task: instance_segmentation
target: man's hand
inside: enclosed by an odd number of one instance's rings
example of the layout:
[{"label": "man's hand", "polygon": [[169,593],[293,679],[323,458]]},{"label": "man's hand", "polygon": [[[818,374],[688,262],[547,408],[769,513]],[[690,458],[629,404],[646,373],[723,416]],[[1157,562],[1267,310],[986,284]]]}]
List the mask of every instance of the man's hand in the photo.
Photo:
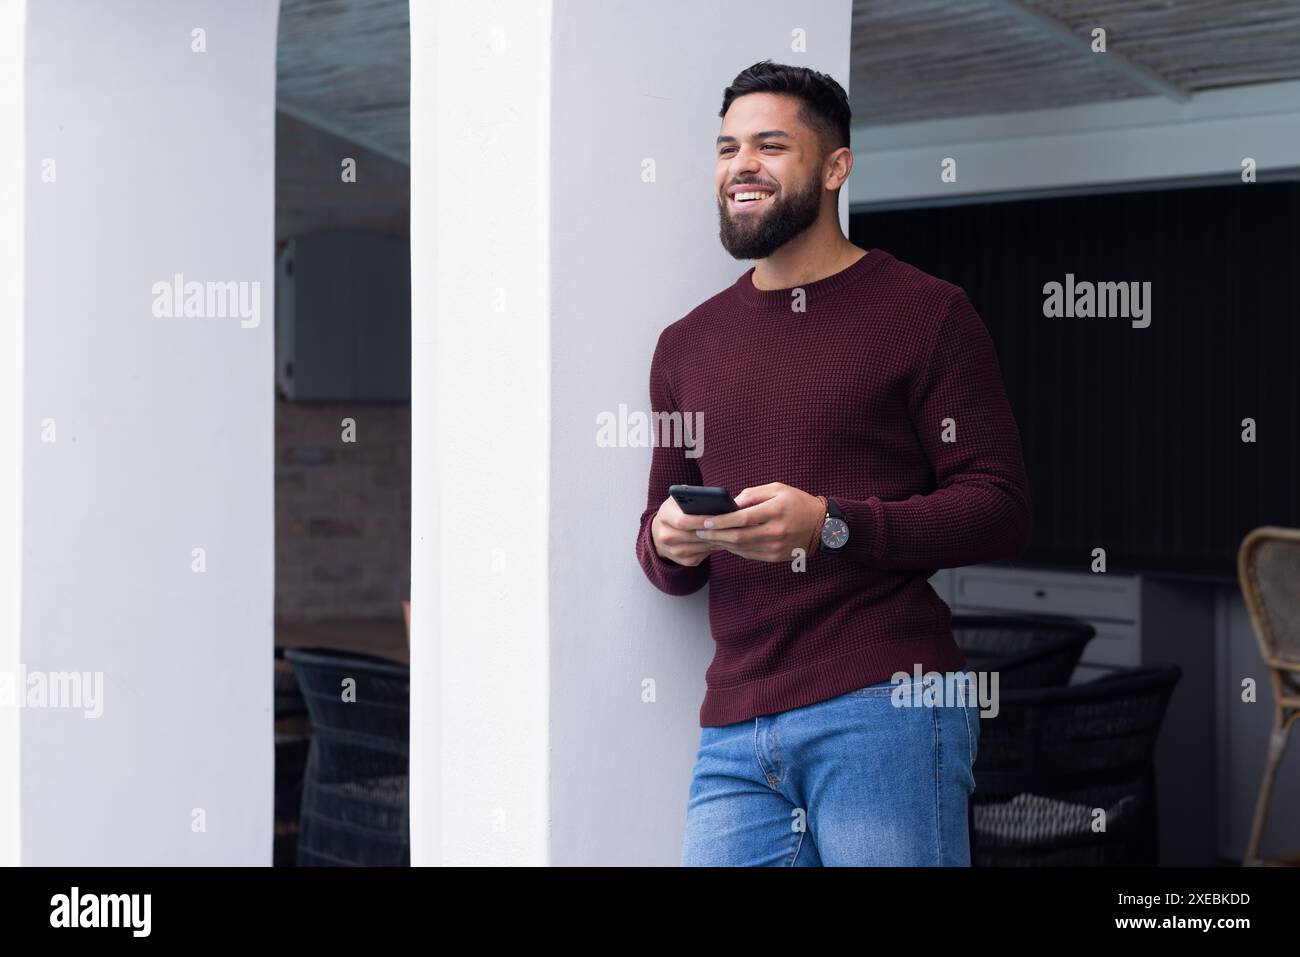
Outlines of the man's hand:
[{"label": "man's hand", "polygon": [[689,515],[683,512],[676,500],[670,496],[662,505],[652,520],[651,531],[656,553],[665,558],[684,566],[694,566],[699,564],[713,552],[720,550],[721,546],[714,543],[702,541],[695,535],[695,530],[703,528],[706,520],[713,520],[715,516]]},{"label": "man's hand", "polygon": [[[808,548],[815,531],[819,529],[825,516],[821,499],[783,483],[771,483],[763,486],[746,488],[734,498],[739,510],[729,514],[708,517],[703,530],[691,533],[706,542],[718,545],[742,557],[767,562],[792,561],[794,550]],[[811,551],[816,552],[816,542]]]}]

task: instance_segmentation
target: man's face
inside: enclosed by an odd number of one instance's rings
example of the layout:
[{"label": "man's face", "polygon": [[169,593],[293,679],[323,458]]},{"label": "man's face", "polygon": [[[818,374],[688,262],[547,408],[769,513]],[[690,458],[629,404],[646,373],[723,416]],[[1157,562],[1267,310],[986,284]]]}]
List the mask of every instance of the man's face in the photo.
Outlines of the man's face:
[{"label": "man's face", "polygon": [[718,142],[715,178],[720,222],[720,239],[725,249],[736,259],[764,259],[809,228],[817,220],[825,193],[821,180],[821,146],[814,131],[798,120],[799,100],[765,92],[735,98],[724,117]]}]

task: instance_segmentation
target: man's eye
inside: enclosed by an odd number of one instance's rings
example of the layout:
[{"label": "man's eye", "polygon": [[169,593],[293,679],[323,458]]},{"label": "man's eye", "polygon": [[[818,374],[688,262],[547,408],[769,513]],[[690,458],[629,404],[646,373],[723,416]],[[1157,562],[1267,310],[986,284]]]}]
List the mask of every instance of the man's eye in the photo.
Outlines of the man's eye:
[{"label": "man's eye", "polygon": [[[759,149],[764,149],[771,146],[774,149],[780,149],[782,148],[780,144],[771,143],[767,144],[763,144]],[[720,150],[720,155],[724,155],[736,148],[732,147],[727,147]]]}]

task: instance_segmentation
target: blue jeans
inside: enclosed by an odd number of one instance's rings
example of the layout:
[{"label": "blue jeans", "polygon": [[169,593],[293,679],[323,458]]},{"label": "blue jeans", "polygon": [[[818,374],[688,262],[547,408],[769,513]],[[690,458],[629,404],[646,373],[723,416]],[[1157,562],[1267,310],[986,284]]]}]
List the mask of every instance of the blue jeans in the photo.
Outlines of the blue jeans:
[{"label": "blue jeans", "polygon": [[[721,727],[703,727],[690,790],[681,862],[683,866],[969,866],[968,802],[975,785],[973,771],[980,733],[978,700],[964,693],[946,703],[897,705],[893,681],[884,681],[814,704]],[[924,679],[903,682],[908,692],[919,691]],[[965,689],[964,681],[953,681],[949,687]]]}]

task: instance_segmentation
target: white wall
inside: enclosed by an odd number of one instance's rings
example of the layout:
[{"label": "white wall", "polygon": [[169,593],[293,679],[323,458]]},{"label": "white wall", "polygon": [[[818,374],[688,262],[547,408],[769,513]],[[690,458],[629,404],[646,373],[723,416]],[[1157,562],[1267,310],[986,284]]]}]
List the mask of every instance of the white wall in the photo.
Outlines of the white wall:
[{"label": "white wall", "polygon": [[[765,58],[828,72],[848,88],[850,0],[797,4],[774,0],[751,3],[619,5],[591,1],[559,5],[554,34],[552,325],[551,491],[552,859],[555,864],[677,865],[691,773],[700,738],[699,711],[714,645],[707,620],[707,589],[686,598],[665,596],[648,584],[634,556],[639,516],[645,508],[650,449],[597,447],[596,415],[620,409],[649,411],[648,372],[660,330],[730,284],[753,263],[732,259],[719,243],[714,172],[722,92],[740,70]],[[655,160],[656,182],[641,182],[642,158]],[[807,53],[791,51],[791,32],[806,31]],[[642,702],[642,681],[654,679],[657,701]]]},{"label": "white wall", "polygon": [[[480,4],[443,1],[433,10],[412,2],[412,241],[415,344],[412,411],[413,591],[413,615],[412,834],[414,863],[677,864],[699,727],[698,712],[712,650],[705,591],[683,600],[658,593],[640,571],[634,548],[650,462],[650,448],[598,448],[595,423],[599,412],[647,408],[650,357],[659,332],[749,268],[726,254],[718,241],[712,153],[723,89],[740,70],[763,58],[821,68],[847,84],[850,0],[793,5],[779,0],[709,5],[680,0],[645,6],[581,0]],[[794,29],[806,30],[809,53],[791,52]],[[658,702],[642,703],[642,680],[657,681]],[[655,159],[657,182],[642,183],[642,159]],[[493,574],[491,549],[500,547],[504,570]]]},{"label": "white wall", "polygon": [[[27,43],[27,298],[23,472],[26,485],[22,658],[28,670],[103,672],[103,714],[95,720],[71,709],[25,709],[21,716],[22,863],[39,865],[270,864],[273,814],[272,655],[273,523],[272,291],[275,49],[278,4],[138,0],[130,4],[44,0],[30,5]],[[176,273],[189,280],[260,283],[261,324],[245,329],[238,318],[155,318],[152,286]],[[190,52],[193,28],[206,29],[207,53]],[[193,548],[206,549],[206,573],[191,571]],[[57,182],[40,179],[46,158],[56,161]],[[206,813],[206,832],[192,831],[194,808]],[[41,441],[46,419],[54,420],[56,442]]]},{"label": "white wall", "polygon": [[[24,268],[25,192],[24,67],[25,0],[0,0],[0,407],[9,410],[9,441],[0,445],[0,673],[17,673],[21,655],[22,486],[24,414],[23,409]],[[0,707],[0,866],[12,866],[21,863],[20,779],[16,772],[20,758],[20,711]]]},{"label": "white wall", "polygon": [[[855,166],[848,185],[849,204],[901,204],[1010,192],[1026,195],[1041,191],[1105,187],[1126,183],[1216,176],[1222,183],[1238,182],[1243,156],[1257,160],[1260,181],[1279,171],[1300,167],[1300,81],[1202,92],[1183,105],[1154,96],[1060,109],[857,128],[853,131]],[[957,160],[957,182],[940,182],[940,163],[946,156]]]}]

